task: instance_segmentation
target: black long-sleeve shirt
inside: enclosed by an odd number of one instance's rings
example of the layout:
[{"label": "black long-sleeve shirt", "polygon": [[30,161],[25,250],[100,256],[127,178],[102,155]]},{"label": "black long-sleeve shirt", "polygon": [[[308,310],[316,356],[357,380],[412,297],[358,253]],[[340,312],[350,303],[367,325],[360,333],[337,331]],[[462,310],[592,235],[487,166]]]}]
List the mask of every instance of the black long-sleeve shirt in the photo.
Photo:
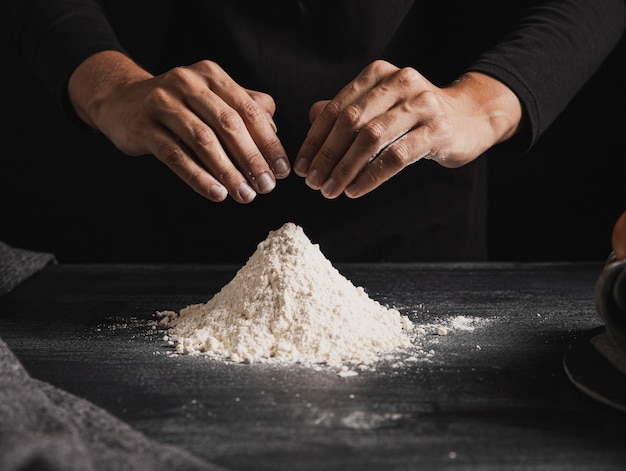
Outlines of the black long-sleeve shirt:
[{"label": "black long-sleeve shirt", "polygon": [[[399,66],[412,66],[436,84],[446,85],[467,70],[481,71],[502,81],[518,95],[524,108],[524,122],[521,133],[505,145],[517,152],[529,149],[598,68],[622,36],[626,22],[626,6],[624,0],[573,0],[484,2],[358,1],[239,1],[17,0],[8,2],[11,38],[70,119],[76,119],[67,100],[67,80],[77,65],[92,54],[104,50],[123,50],[154,74],[202,59],[216,60],[242,86],[268,92],[277,100],[276,123],[290,157],[294,157],[308,127],[308,108],[314,101],[330,98],[370,62],[381,57]],[[127,253],[143,259],[157,252],[179,260],[243,260],[269,230],[288,220],[297,221],[333,260],[456,260],[485,258],[485,160],[479,159],[457,170],[446,169],[431,161],[419,161],[367,196],[352,201],[345,198],[329,201],[307,188],[295,175],[279,183],[271,195],[260,195],[251,205],[199,202],[183,190],[155,188],[168,184],[157,174],[152,181],[145,167],[139,168],[135,187],[128,190],[129,197],[140,201],[143,214],[126,234],[134,234],[138,242],[126,235]],[[177,228],[178,236],[158,237],[159,224]]]}]

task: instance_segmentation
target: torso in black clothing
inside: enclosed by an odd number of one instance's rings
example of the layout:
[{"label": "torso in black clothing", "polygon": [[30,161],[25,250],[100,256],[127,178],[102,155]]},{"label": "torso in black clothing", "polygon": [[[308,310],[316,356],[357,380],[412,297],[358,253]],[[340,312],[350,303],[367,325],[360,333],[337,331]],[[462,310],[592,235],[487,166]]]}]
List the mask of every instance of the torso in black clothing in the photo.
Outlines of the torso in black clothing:
[{"label": "torso in black clothing", "polygon": [[[240,85],[272,94],[277,104],[275,119],[283,142],[292,160],[307,132],[309,107],[314,101],[330,98],[372,60],[386,59],[398,66],[413,66],[436,85],[445,85],[469,68],[494,76],[517,94],[526,112],[521,132],[495,151],[499,153],[522,152],[531,147],[600,64],[625,29],[625,9],[623,0],[553,0],[470,1],[276,0],[268,3],[254,0],[57,0],[6,0],[11,13],[0,17],[12,19],[5,29],[16,42],[6,62],[13,65],[7,89],[20,91],[5,97],[12,120],[8,133],[25,147],[21,153],[5,156],[2,194],[21,205],[9,204],[7,219],[21,222],[4,224],[0,237],[15,245],[55,252],[60,261],[243,262],[268,232],[288,221],[297,222],[333,261],[481,260],[486,256],[486,156],[460,169],[448,170],[428,160],[415,163],[370,194],[356,200],[340,197],[330,202],[308,188],[301,179],[293,174],[268,195],[259,195],[252,204],[212,203],[196,194],[155,158],[130,158],[119,153],[103,136],[72,128],[52,106],[51,97],[73,118],[66,94],[66,78],[89,54],[120,47],[93,2],[101,3],[120,42],[135,59],[154,73],[207,58],[218,62]],[[528,5],[535,7],[518,23],[519,13]],[[50,159],[51,149],[61,149],[62,159]],[[23,78],[16,62],[29,67]],[[28,224],[24,225],[23,207],[28,209]]]},{"label": "torso in black clothing", "polygon": [[[413,1],[397,0],[390,2],[285,1],[271,2],[173,2],[158,9],[150,2],[135,2],[136,11],[130,10],[126,2],[107,2],[107,11],[121,41],[131,55],[155,73],[207,58],[218,62],[240,85],[272,94],[277,104],[275,119],[282,139],[292,161],[308,129],[308,109],[314,101],[330,98],[372,61],[382,57],[397,65],[419,65],[419,70],[437,84],[453,80],[473,58],[485,41],[473,32],[473,45],[464,40],[476,25],[435,23],[432,19],[449,17],[442,10],[453,6],[414,5]],[[182,184],[173,184],[174,176],[153,161],[131,162],[129,191],[137,205],[128,207],[124,242],[119,245],[119,257],[140,260],[157,258],[180,261],[244,261],[269,231],[290,220],[299,224],[333,261],[400,261],[485,259],[485,162],[481,159],[463,168],[450,171],[428,160],[416,163],[367,196],[352,201],[343,196],[330,202],[311,190],[294,174],[279,183],[271,195],[261,195],[249,206],[228,201],[217,205],[203,200]],[[152,25],[150,36],[136,34],[137,23]],[[460,1],[456,7],[466,9]]]}]

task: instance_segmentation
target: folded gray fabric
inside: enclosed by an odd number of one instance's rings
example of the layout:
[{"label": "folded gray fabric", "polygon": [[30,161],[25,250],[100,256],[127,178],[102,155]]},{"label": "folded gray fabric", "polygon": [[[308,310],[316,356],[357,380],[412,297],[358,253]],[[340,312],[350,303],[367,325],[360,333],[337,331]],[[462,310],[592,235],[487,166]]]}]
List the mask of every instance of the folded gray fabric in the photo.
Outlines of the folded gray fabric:
[{"label": "folded gray fabric", "polygon": [[0,338],[0,470],[7,471],[131,471],[215,471],[225,469],[205,462],[174,446],[157,443],[92,403],[72,395],[49,384],[30,377],[19,361]]},{"label": "folded gray fabric", "polygon": [[0,296],[5,295],[26,279],[43,268],[50,263],[56,263],[55,256],[50,253],[30,251],[12,247],[0,241]]}]

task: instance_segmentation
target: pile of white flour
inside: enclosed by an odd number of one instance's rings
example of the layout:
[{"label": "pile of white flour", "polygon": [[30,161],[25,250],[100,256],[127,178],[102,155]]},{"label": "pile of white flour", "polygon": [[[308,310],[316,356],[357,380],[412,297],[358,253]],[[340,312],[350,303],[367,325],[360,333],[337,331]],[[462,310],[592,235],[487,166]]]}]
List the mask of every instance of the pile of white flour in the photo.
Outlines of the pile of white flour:
[{"label": "pile of white flour", "polygon": [[371,299],[361,287],[357,287],[339,273],[322,253],[317,244],[312,244],[300,227],[293,223],[286,223],[279,229],[271,232],[230,282],[205,304],[190,305],[177,313],[171,311],[159,312],[161,326],[169,327],[169,335],[178,354],[202,354],[238,362],[274,362],[339,365],[347,363],[370,364],[377,360],[381,354],[411,347],[409,332],[414,327],[408,317]]}]

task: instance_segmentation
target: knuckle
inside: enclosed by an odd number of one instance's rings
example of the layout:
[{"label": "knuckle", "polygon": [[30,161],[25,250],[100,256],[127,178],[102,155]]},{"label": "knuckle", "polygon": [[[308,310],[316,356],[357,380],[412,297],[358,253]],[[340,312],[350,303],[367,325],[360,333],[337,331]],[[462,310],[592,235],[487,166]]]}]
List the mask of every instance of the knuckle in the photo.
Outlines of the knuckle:
[{"label": "knuckle", "polygon": [[169,167],[178,169],[181,168],[185,157],[184,151],[179,146],[165,142],[163,142],[158,145],[157,151],[161,160]]},{"label": "knuckle", "polygon": [[240,113],[242,117],[245,121],[252,122],[256,122],[267,119],[264,115],[264,113],[260,106],[253,100],[246,100],[240,107]]},{"label": "knuckle", "polygon": [[431,113],[437,113],[441,108],[440,103],[440,99],[434,91],[428,90],[424,90],[415,96],[409,103],[410,107],[425,110],[430,110]]},{"label": "knuckle", "polygon": [[233,167],[229,167],[231,168],[225,167],[227,168],[220,168],[219,172],[215,176],[220,182],[229,186],[234,186],[237,182],[239,178],[239,172]]},{"label": "knuckle", "polygon": [[146,102],[148,107],[157,109],[161,110],[169,107],[171,102],[171,97],[167,90],[164,87],[159,86],[151,88],[146,97]]},{"label": "knuckle", "polygon": [[354,105],[350,105],[340,112],[337,120],[342,124],[347,126],[352,129],[358,129],[362,114],[362,110],[358,106]]},{"label": "knuckle", "polygon": [[311,133],[305,137],[305,139],[303,143],[303,148],[304,148],[315,151],[321,146],[324,141]]},{"label": "knuckle", "polygon": [[394,170],[400,169],[404,167],[412,160],[411,155],[410,148],[403,142],[396,142],[388,147],[385,152],[384,159],[387,166]]},{"label": "knuckle", "polygon": [[272,156],[281,152],[281,145],[279,140],[275,136],[271,136],[264,139],[259,139],[257,145],[264,155]]},{"label": "knuckle", "polygon": [[215,62],[205,59],[197,62],[194,66],[207,75],[212,76],[216,75],[220,75],[223,69]]},{"label": "knuckle", "polygon": [[345,164],[343,160],[338,162],[336,166],[332,172],[335,176],[337,176],[339,180],[343,180],[347,178],[352,176],[354,172],[353,166],[346,163]]},{"label": "knuckle", "polygon": [[440,113],[437,115],[427,123],[429,129],[433,136],[435,136],[438,141],[447,140],[454,136],[455,132],[455,126],[452,120],[443,113]]},{"label": "knuckle", "polygon": [[201,169],[194,169],[189,172],[186,176],[186,180],[189,186],[193,188],[199,188],[201,187],[204,175],[204,171]]},{"label": "knuckle", "polygon": [[244,124],[241,118],[238,113],[234,110],[230,108],[224,108],[218,113],[217,118],[220,129],[221,129],[227,132],[235,133],[242,130]]},{"label": "knuckle", "polygon": [[335,122],[341,110],[341,106],[336,100],[330,100],[323,109],[318,118],[319,119],[323,119],[330,122]]},{"label": "knuckle", "polygon": [[359,133],[359,139],[362,139],[365,144],[377,144],[381,140],[385,133],[385,128],[381,122],[377,121],[370,122],[361,129]]},{"label": "knuckle", "polygon": [[410,67],[404,67],[399,69],[397,73],[397,78],[398,82],[406,86],[413,86],[421,81],[421,75],[414,68]]},{"label": "knuckle", "polygon": [[187,88],[192,82],[194,73],[190,68],[186,67],[178,66],[168,71],[164,74],[165,80],[168,84],[172,84],[183,90]]},{"label": "knuckle", "polygon": [[377,163],[372,163],[365,168],[359,175],[360,186],[368,188],[372,188],[378,185],[382,177],[382,167]]},{"label": "knuckle", "polygon": [[204,79],[208,85],[209,88],[213,90],[224,88],[228,86],[232,81],[226,72],[215,62],[208,60],[203,60],[193,65],[197,67],[197,71]]},{"label": "knuckle", "polygon": [[318,155],[318,157],[323,164],[334,164],[335,162],[335,155],[332,151],[332,150],[325,146],[324,146],[319,150]]},{"label": "knuckle", "polygon": [[197,143],[203,147],[208,147],[214,145],[216,140],[215,135],[211,129],[205,126],[191,128],[191,132],[193,141]]},{"label": "knuckle", "polygon": [[364,73],[373,75],[378,76],[385,73],[389,70],[391,66],[388,62],[381,59],[379,59],[372,62],[365,68]]},{"label": "knuckle", "polygon": [[[264,162],[264,159],[256,148],[252,149],[246,149],[241,152],[236,159],[237,162],[241,168],[247,168],[252,169],[257,166],[258,166],[260,162]],[[248,175],[251,176],[251,172],[247,171]]]}]

